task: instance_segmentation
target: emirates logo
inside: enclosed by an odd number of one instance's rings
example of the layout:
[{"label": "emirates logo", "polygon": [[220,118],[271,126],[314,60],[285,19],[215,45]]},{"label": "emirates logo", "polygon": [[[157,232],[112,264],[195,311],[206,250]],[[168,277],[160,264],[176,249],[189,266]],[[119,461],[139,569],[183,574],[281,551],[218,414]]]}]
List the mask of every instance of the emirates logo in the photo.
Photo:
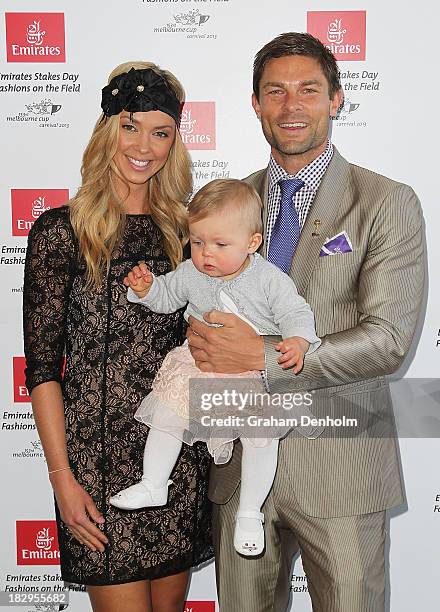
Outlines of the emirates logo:
[{"label": "emirates logo", "polygon": [[63,13],[5,13],[6,29],[7,55],[8,62],[65,62],[65,29]]},{"label": "emirates logo", "polygon": [[189,150],[214,150],[216,146],[215,104],[215,102],[186,102],[183,108],[179,130],[183,142]]},{"label": "emirates logo", "polygon": [[69,200],[69,189],[11,189],[11,196],[12,218],[12,236],[27,236],[35,221],[47,210],[61,206]]},{"label": "emirates logo", "polygon": [[59,565],[59,558],[60,558],[56,524],[54,520],[25,520],[23,521],[16,521],[17,559],[17,565]]},{"label": "emirates logo", "polygon": [[41,30],[39,21],[33,21],[27,28],[26,35],[26,39],[29,44],[34,45],[42,45],[46,32]]},{"label": "emirates logo", "polygon": [[307,14],[307,31],[318,39],[333,53],[337,60],[354,61],[361,61],[366,59],[366,11],[309,11]]},{"label": "emirates logo", "polygon": [[329,24],[327,32],[327,38],[328,42],[333,43],[339,44],[343,42],[345,33],[346,34],[347,30],[342,28],[342,19],[337,19]]},{"label": "emirates logo", "polygon": [[50,206],[46,206],[46,199],[44,196],[40,196],[33,201],[32,206],[31,213],[34,220],[38,218],[44,212],[48,210],[50,210]]},{"label": "emirates logo", "polygon": [[48,551],[52,549],[52,545],[54,540],[54,536],[49,536],[49,529],[50,528],[46,527],[41,530],[37,532],[36,539],[35,543],[37,548],[44,551]]}]

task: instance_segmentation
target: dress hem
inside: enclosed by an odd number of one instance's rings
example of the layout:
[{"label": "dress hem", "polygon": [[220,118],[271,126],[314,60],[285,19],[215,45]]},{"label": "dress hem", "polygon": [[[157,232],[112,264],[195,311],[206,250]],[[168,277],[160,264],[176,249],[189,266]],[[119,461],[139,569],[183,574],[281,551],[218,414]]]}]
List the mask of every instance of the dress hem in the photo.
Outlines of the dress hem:
[{"label": "dress hem", "polygon": [[192,560],[186,561],[179,567],[169,568],[160,573],[160,567],[163,566],[169,565],[169,563],[165,563],[150,569],[150,570],[141,575],[140,574],[135,577],[113,581],[81,580],[78,577],[68,576],[61,571],[62,580],[67,583],[88,586],[108,586],[124,584],[146,580],[151,580],[163,578],[179,573],[192,568],[197,569],[201,566],[208,563],[214,559],[214,552],[210,553],[207,553],[206,557],[196,563]]}]

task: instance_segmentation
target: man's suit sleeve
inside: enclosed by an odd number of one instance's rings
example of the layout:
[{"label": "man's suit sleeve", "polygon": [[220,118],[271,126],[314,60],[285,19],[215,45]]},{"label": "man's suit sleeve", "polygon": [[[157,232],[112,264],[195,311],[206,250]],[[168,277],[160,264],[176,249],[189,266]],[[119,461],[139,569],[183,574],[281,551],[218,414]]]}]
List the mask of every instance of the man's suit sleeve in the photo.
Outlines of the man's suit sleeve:
[{"label": "man's suit sleeve", "polygon": [[304,368],[299,375],[283,370],[276,361],[280,354],[273,347],[280,340],[279,336],[268,336],[264,337],[268,383],[271,391],[281,393],[296,390],[315,389],[346,384],[356,381],[389,374],[397,370],[409,349],[416,326],[424,289],[424,242],[423,221],[420,203],[412,189],[404,185],[399,185],[384,200],[372,226],[368,249],[360,270],[357,299],[358,323],[355,327],[324,336],[318,351],[306,357]]}]

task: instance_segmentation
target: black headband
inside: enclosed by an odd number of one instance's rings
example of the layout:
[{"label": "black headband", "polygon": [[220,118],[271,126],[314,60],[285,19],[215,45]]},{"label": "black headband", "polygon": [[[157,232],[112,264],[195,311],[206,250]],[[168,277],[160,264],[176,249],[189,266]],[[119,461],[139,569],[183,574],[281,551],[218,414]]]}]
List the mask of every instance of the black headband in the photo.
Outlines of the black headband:
[{"label": "black headband", "polygon": [[102,90],[102,96],[101,107],[105,116],[109,117],[118,114],[124,110],[131,113],[159,110],[171,116],[178,125],[179,121],[181,104],[165,79],[151,69],[139,69],[131,68],[129,72],[115,76]]}]

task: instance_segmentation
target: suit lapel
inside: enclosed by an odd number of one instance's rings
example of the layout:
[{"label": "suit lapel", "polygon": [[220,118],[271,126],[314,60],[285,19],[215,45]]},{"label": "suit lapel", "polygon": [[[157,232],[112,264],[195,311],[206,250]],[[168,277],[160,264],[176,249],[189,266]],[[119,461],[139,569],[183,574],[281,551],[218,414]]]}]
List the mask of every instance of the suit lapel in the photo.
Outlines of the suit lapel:
[{"label": "suit lapel", "polygon": [[[346,190],[349,174],[349,164],[338,152],[335,147],[332,159],[324,175],[306,219],[293,259],[290,274],[296,285],[299,293],[303,296],[306,291],[313,269],[317,261],[321,249],[327,238],[331,237],[334,220],[342,201]],[[318,236],[312,236],[316,228],[314,221],[321,220]]]}]

